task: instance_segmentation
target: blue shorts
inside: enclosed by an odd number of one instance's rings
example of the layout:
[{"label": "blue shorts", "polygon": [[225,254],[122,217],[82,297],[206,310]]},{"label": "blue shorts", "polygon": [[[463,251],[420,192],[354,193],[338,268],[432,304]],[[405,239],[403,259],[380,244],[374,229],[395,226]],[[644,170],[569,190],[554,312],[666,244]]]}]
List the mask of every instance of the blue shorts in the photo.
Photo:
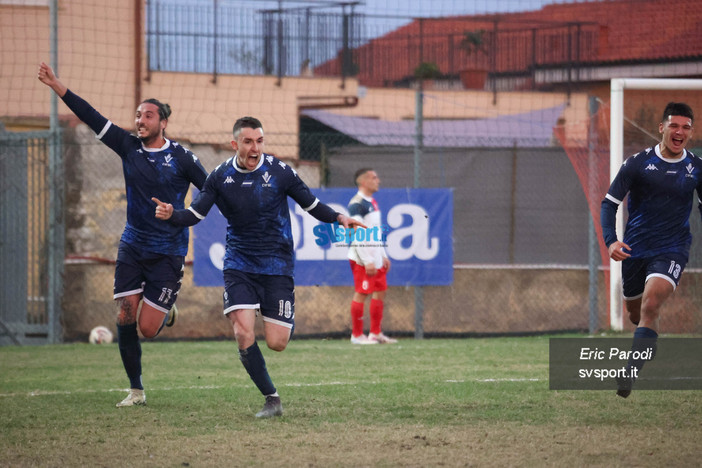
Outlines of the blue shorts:
[{"label": "blue shorts", "polygon": [[224,316],[235,310],[246,309],[260,310],[263,320],[292,329],[294,325],[294,279],[289,276],[255,274],[229,269],[224,270]]},{"label": "blue shorts", "polygon": [[167,255],[144,251],[126,243],[120,242],[116,264],[113,290],[115,299],[142,293],[144,302],[165,313],[169,311],[175,302],[182,283],[184,268],[184,256]]},{"label": "blue shorts", "polygon": [[676,253],[664,253],[653,257],[641,259],[627,259],[622,262],[623,295],[625,300],[632,300],[640,298],[643,294],[646,281],[652,277],[659,277],[669,281],[675,290],[688,260],[687,256]]}]

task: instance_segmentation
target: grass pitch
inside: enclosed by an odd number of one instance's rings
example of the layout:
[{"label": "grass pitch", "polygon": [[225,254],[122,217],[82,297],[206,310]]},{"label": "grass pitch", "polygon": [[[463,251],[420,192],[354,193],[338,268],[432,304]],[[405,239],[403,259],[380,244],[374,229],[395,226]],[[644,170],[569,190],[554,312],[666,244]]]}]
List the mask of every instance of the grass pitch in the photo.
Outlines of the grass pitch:
[{"label": "grass pitch", "polygon": [[270,372],[283,401],[285,416],[271,420],[256,420],[253,415],[264,402],[238,361],[235,342],[143,342],[144,381],[148,406],[116,409],[128,386],[116,345],[71,344],[40,347],[0,347],[0,466],[166,466],[315,466],[699,466],[699,441],[702,434],[702,392],[687,391],[635,391],[625,400],[603,391],[549,391],[548,386],[548,337],[403,340],[397,345],[353,346],[346,340],[294,340],[283,354],[263,349]]}]

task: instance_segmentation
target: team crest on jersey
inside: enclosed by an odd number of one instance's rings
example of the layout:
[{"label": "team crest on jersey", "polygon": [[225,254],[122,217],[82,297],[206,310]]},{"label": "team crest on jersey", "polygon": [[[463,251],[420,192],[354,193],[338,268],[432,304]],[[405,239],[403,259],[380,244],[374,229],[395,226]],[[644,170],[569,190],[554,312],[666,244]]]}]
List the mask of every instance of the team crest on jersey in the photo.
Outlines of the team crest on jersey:
[{"label": "team crest on jersey", "polygon": [[262,177],[265,183],[261,185],[264,187],[270,187],[272,186],[269,182],[271,178],[271,175],[270,175],[267,170],[263,175]]},{"label": "team crest on jersey", "polygon": [[694,169],[694,166],[690,163],[686,166],[686,170],[687,170],[689,174],[693,174],[692,173]]},{"label": "team crest on jersey", "polygon": [[166,155],[164,159],[165,159],[165,162],[161,164],[164,166],[171,167],[172,167],[171,162],[173,158],[171,155]]}]

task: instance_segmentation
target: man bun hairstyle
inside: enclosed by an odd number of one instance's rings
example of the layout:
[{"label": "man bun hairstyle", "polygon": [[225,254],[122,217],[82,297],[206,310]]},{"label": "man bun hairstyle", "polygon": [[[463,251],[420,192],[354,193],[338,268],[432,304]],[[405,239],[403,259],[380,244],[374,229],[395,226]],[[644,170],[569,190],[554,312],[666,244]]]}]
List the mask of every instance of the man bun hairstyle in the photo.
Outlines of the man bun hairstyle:
[{"label": "man bun hairstyle", "polygon": [[670,102],[666,105],[661,122],[665,122],[670,116],[681,116],[690,118],[691,122],[694,122],[694,114],[692,108],[688,104],[681,102]]},{"label": "man bun hairstyle", "polygon": [[235,123],[233,127],[233,136],[235,140],[236,140],[242,128],[253,128],[251,129],[263,128],[261,123],[258,119],[249,116],[245,116],[238,119]]},{"label": "man bun hairstyle", "polygon": [[356,171],[354,175],[354,182],[357,187],[358,185],[358,179],[366,173],[370,171],[373,171],[373,169],[368,167],[364,167],[366,168],[361,168]]},{"label": "man bun hairstyle", "polygon": [[171,114],[171,107],[167,103],[163,103],[158,100],[154,98],[150,98],[143,101],[142,103],[149,103],[155,105],[158,109],[159,116],[159,120],[167,120]]}]

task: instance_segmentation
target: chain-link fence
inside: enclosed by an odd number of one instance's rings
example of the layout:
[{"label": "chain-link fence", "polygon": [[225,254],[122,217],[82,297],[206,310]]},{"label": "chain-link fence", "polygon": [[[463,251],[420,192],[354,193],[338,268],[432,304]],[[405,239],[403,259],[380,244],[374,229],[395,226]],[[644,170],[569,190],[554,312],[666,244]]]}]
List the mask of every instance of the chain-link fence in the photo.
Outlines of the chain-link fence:
[{"label": "chain-link fence", "polygon": [[[413,287],[391,287],[386,298],[385,328],[390,334],[413,335],[416,330],[416,310],[421,307],[424,336],[531,333],[609,328],[606,270],[599,266],[596,281],[596,316],[593,324],[587,305],[593,299],[589,275],[588,222],[592,214],[578,171],[585,171],[585,181],[590,175],[573,159],[555,137],[548,147],[423,147],[418,169],[412,147],[361,144],[333,131],[304,133],[298,136],[277,135],[278,139],[299,139],[301,154],[320,154],[320,161],[295,163],[301,176],[310,186],[351,187],[354,173],[359,167],[372,167],[380,174],[382,188],[403,188],[412,186],[416,169],[419,173],[422,188],[453,188],[454,281],[451,286],[423,286],[423,304],[417,304]],[[87,127],[79,125],[64,137],[68,195],[67,236],[68,264],[67,268],[64,323],[66,339],[82,339],[93,326],[114,321],[115,307],[111,299],[113,262],[124,221],[126,204],[120,162],[112,152],[97,141]],[[349,334],[352,287],[300,286],[296,287],[297,336],[341,336]],[[229,322],[222,317],[221,288],[195,286],[190,262],[178,301],[181,317],[178,327],[165,331],[169,337],[210,338],[230,335]],[[678,293],[669,304],[670,313],[664,315],[662,329],[669,332],[695,332],[699,330],[697,282],[701,281],[697,258],[694,254]],[[232,152],[208,145],[191,146],[209,171],[230,156]],[[701,230],[699,221],[692,220],[693,234],[697,239]],[[605,263],[597,252],[596,265]]]},{"label": "chain-link fence", "polygon": [[[450,187],[454,189],[454,285],[447,287],[424,287],[424,334],[526,333],[559,330],[587,329],[587,233],[588,211],[585,198],[566,155],[560,147],[540,148],[424,148],[420,173],[423,187]],[[119,159],[92,137],[92,133],[81,124],[67,141],[68,187],[72,187],[67,219],[69,263],[66,277],[65,326],[67,339],[79,339],[95,325],[113,322],[116,309],[111,300],[113,264],[125,215],[126,202]],[[354,145],[336,145],[328,154],[328,187],[350,187],[356,168],[373,166],[382,179],[382,187],[411,187],[413,174],[412,148]],[[307,287],[296,287],[298,335],[341,335],[349,332],[351,287]],[[195,287],[188,267],[178,303],[182,321],[168,335],[182,337],[210,337],[228,334],[228,324],[221,312],[221,288]],[[385,330],[408,335],[415,332],[413,288],[393,287],[387,295]],[[191,147],[210,170],[231,154],[203,146]],[[302,177],[313,187],[319,176],[319,166],[298,166]],[[601,312],[606,310],[603,294]],[[606,314],[600,323],[606,327]]]},{"label": "chain-link fence", "polygon": [[37,344],[60,341],[62,337],[59,321],[61,302],[61,268],[63,261],[63,191],[60,183],[62,170],[56,157],[58,150],[57,140],[51,132],[41,131],[14,133],[6,132],[0,124],[0,257],[4,266],[0,271],[0,344]]},{"label": "chain-link fence", "polygon": [[[36,80],[36,63],[56,51],[59,77],[116,125],[132,128],[135,104],[154,96],[174,108],[166,135],[191,148],[209,171],[230,156],[231,125],[241,115],[254,115],[264,122],[268,150],[291,164],[311,187],[352,187],[352,173],[361,166],[374,167],[382,180],[381,189],[417,187],[453,189],[453,283],[449,286],[391,287],[387,295],[384,328],[389,333],[412,335],[420,325],[425,336],[522,333],[609,328],[606,260],[595,248],[599,202],[607,186],[608,81],[613,73],[664,76],[696,75],[689,62],[702,54],[695,40],[673,50],[664,42],[677,35],[699,37],[700,25],[696,11],[659,25],[672,28],[651,36],[646,25],[652,16],[669,14],[662,0],[644,0],[634,12],[622,2],[555,2],[537,11],[515,12],[511,1],[431,2],[431,18],[418,18],[411,6],[402,2],[390,15],[376,13],[355,2],[273,2],[257,1],[169,2],[147,1],[109,3],[85,0],[37,2],[0,2],[3,21],[0,31],[4,65],[0,70],[0,120],[15,134],[48,127],[49,91]],[[112,297],[114,262],[125,220],[126,203],[121,161],[59,102],[58,117],[64,130],[61,145],[50,145],[46,151],[60,151],[65,191],[61,214],[45,221],[17,207],[34,205],[31,196],[19,204],[2,197],[2,259],[7,275],[40,285],[20,292],[3,283],[0,319],[25,305],[26,318],[43,299],[62,300],[61,317],[64,340],[83,340],[94,325],[115,326],[116,307]],[[221,288],[194,285],[192,243],[178,304],[181,314],[177,327],[163,331],[164,338],[213,338],[231,335],[230,325],[222,315]],[[297,335],[347,336],[350,326],[351,286],[298,286],[296,292]],[[631,94],[625,101],[627,154],[656,142],[658,114],[668,100],[682,100],[702,109],[701,93]],[[699,332],[700,260],[694,245],[691,260],[675,295],[666,305],[661,332]],[[51,261],[43,254],[54,239],[63,243],[64,224],[65,217],[65,267],[62,290],[51,292],[52,280],[28,271]],[[3,150],[0,194],[19,183],[28,194],[32,188],[25,178],[32,151],[18,157]],[[479,84],[466,84],[461,76],[470,69],[483,72]],[[588,111],[588,96],[599,96],[602,105],[597,118]],[[691,224],[696,240],[702,230],[696,213]],[[653,55],[638,46],[645,41],[656,41]],[[47,2],[59,18],[52,30]],[[622,12],[628,10],[631,21],[621,23]],[[494,14],[509,3],[509,14]],[[27,257],[21,269],[12,262]]]}]

